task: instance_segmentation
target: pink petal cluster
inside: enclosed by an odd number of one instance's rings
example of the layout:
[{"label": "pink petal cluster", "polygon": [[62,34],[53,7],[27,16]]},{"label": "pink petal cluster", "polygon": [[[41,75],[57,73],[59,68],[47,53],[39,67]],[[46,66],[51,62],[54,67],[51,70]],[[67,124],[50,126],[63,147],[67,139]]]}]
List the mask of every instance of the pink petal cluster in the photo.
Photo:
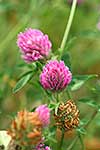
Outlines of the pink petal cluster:
[{"label": "pink petal cluster", "polygon": [[44,105],[40,105],[40,106],[36,108],[36,112],[38,112],[39,116],[39,118],[41,121],[43,125],[43,127],[47,127],[45,126],[49,125],[50,121],[50,111],[46,104]]},{"label": "pink petal cluster", "polygon": [[17,44],[20,49],[22,56],[23,59],[28,63],[30,63],[36,61],[40,59],[42,59],[47,56],[48,56],[52,45],[48,38],[48,35],[44,35],[40,30],[34,29],[28,28],[30,29],[28,29],[24,32],[23,33],[21,32],[18,36]]},{"label": "pink petal cluster", "polygon": [[65,65],[63,61],[58,62],[57,60],[51,60],[51,62],[50,60],[48,64],[46,64],[46,65],[43,69],[43,70],[40,76],[40,81],[44,89],[55,91],[61,90],[63,89],[71,82],[72,76],[71,72],[70,72],[68,67],[66,66]]},{"label": "pink petal cluster", "polygon": [[[84,0],[77,0],[77,4],[81,4]],[[68,0],[68,2],[70,5],[73,1],[74,0]]]},{"label": "pink petal cluster", "polygon": [[50,147],[45,145],[46,144],[40,143],[41,144],[37,145],[36,150],[51,150]]}]

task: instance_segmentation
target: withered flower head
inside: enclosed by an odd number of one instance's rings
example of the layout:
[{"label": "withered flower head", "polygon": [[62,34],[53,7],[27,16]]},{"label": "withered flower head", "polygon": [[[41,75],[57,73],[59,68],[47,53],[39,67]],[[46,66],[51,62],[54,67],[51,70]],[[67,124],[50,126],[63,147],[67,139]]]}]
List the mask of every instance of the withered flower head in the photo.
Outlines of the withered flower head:
[{"label": "withered flower head", "polygon": [[41,141],[42,137],[42,124],[40,120],[39,119],[38,113],[36,112],[29,112],[25,110],[18,112],[17,116],[16,117],[12,122],[11,124],[11,128],[8,131],[8,133],[17,144],[21,146],[22,145],[23,145],[27,146],[33,144],[31,145],[35,145],[37,144]]},{"label": "withered flower head", "polygon": [[79,124],[79,110],[78,110],[76,105],[75,104],[72,100],[69,100],[65,103],[61,103],[58,108],[57,114],[54,114],[55,119],[56,123],[56,124],[60,129],[69,130],[70,130],[78,126]]}]

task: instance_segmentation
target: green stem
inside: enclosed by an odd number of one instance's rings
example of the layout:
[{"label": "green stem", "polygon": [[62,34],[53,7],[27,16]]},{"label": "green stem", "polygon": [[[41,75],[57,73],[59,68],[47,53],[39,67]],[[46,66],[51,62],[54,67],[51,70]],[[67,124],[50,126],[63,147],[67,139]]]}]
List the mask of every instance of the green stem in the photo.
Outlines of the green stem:
[{"label": "green stem", "polygon": [[69,90],[68,88],[66,92],[67,92],[68,99],[72,99],[72,96]]},{"label": "green stem", "polygon": [[66,27],[65,31],[61,44],[59,51],[62,55],[67,39],[68,39],[68,37],[72,23],[75,12],[76,7],[77,3],[77,0],[73,0],[73,2],[70,14],[67,26]]},{"label": "green stem", "polygon": [[56,103],[60,102],[59,101],[59,93],[55,92],[53,93],[52,94],[52,98],[55,102]]},{"label": "green stem", "polygon": [[63,145],[64,135],[64,130],[62,130],[62,134],[60,143],[59,148],[59,150],[61,150]]},{"label": "green stem", "polygon": [[85,147],[83,139],[81,134],[79,133],[78,132],[78,137],[79,137],[82,148],[82,150],[85,150]]},{"label": "green stem", "polygon": [[56,93],[56,101],[58,104],[59,100],[59,93]]},{"label": "green stem", "polygon": [[90,119],[86,125],[85,128],[88,128],[89,125],[93,120],[96,116],[98,112],[98,110],[95,110]]}]

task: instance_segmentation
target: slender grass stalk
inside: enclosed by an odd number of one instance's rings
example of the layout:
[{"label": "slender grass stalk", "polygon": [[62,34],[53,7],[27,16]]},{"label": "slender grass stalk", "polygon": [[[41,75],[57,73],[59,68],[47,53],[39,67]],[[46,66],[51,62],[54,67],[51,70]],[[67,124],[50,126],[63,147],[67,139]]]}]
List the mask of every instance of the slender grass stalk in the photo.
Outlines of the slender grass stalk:
[{"label": "slender grass stalk", "polygon": [[76,7],[77,3],[77,0],[73,0],[72,6],[70,14],[67,25],[65,31],[61,44],[60,48],[59,49],[60,54],[62,55],[63,51],[65,47],[66,41],[67,41],[70,30],[72,23],[75,12]]}]

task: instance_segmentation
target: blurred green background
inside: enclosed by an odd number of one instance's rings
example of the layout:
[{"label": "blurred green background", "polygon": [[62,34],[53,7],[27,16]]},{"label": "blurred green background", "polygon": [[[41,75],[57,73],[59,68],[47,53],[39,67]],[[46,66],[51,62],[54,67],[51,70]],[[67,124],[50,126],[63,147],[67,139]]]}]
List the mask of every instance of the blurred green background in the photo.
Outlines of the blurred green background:
[{"label": "blurred green background", "polygon": [[[57,51],[60,46],[61,42],[69,15],[71,6],[68,4],[67,0],[0,0],[0,129],[8,128],[9,124],[11,120],[11,115],[13,116],[17,110],[25,106],[30,109],[38,103],[40,102],[43,92],[39,87],[33,80],[34,86],[27,85],[19,92],[15,94],[12,93],[12,90],[16,83],[19,78],[20,74],[27,71],[27,64],[25,67],[23,60],[21,60],[19,51],[16,43],[17,35],[20,32],[26,30],[24,29],[29,27],[33,28],[37,28],[48,34],[53,44],[52,51],[57,54]],[[97,28],[97,24],[100,19],[100,0],[85,0],[82,4],[77,6],[77,8],[71,29],[69,37],[69,41],[73,36],[74,38],[73,43],[69,49],[71,53],[72,69],[74,75],[79,74],[98,74],[99,76],[100,70],[100,32]],[[73,92],[74,100],[84,96],[88,96],[93,97],[96,101],[100,103],[100,75],[97,80],[89,81],[85,84],[85,86],[78,91]],[[94,120],[92,126],[89,130],[89,135],[87,136],[90,140],[95,138],[97,143],[100,138],[98,131],[100,131],[100,113]],[[89,108],[79,104],[80,112],[82,109],[82,116],[91,116],[93,109],[89,107]],[[35,75],[34,77],[35,81],[36,79]]]}]

